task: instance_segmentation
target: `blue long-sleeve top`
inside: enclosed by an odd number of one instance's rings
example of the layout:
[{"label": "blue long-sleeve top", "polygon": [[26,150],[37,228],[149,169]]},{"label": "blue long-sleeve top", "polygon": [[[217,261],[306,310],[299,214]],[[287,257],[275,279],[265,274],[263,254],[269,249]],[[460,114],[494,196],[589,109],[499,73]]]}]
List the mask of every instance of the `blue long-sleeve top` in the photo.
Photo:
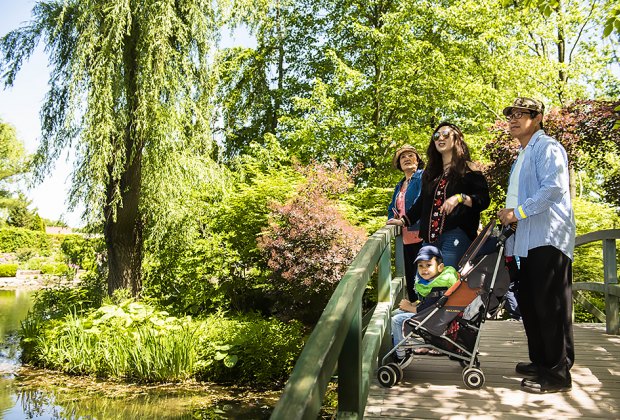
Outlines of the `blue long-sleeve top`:
[{"label": "blue long-sleeve top", "polygon": [[[414,204],[420,195],[421,191],[423,169],[419,169],[413,174],[407,187],[405,194],[405,211],[408,211]],[[403,177],[396,186],[393,193],[392,199],[388,207],[388,219],[393,218],[396,212],[397,214],[396,203],[397,198],[405,178]],[[415,231],[419,230],[419,223],[417,223],[407,227],[408,231]]]}]

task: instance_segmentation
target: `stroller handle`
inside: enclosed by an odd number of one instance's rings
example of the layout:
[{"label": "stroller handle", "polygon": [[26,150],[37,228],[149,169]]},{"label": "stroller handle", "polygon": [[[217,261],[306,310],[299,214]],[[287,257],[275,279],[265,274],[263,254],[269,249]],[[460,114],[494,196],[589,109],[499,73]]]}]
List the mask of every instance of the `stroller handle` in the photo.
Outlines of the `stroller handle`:
[{"label": "stroller handle", "polygon": [[517,223],[511,223],[510,225],[504,226],[500,234],[497,239],[498,239],[498,245],[500,244],[504,244],[509,237],[513,235],[516,231],[517,225]]}]

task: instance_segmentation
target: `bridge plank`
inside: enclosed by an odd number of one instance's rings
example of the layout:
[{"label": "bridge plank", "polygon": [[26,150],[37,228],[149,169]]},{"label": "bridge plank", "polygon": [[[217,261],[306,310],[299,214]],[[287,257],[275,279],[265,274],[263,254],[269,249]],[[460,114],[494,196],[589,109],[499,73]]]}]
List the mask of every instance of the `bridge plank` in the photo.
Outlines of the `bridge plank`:
[{"label": "bridge plank", "polygon": [[407,418],[426,419],[449,418],[500,418],[579,418],[583,419],[620,418],[620,337],[605,334],[605,324],[576,324],[574,328],[577,361],[572,369],[573,387],[572,392],[542,395],[529,394],[520,390],[521,377],[514,372],[515,362],[527,360],[526,338],[521,323],[510,321],[491,321],[484,324],[480,350],[481,367],[487,380],[481,390],[470,390],[463,385],[460,364],[444,357],[430,356],[416,356],[413,362],[404,372],[403,380],[396,386],[390,389],[382,388],[374,378],[365,411],[365,419]]}]

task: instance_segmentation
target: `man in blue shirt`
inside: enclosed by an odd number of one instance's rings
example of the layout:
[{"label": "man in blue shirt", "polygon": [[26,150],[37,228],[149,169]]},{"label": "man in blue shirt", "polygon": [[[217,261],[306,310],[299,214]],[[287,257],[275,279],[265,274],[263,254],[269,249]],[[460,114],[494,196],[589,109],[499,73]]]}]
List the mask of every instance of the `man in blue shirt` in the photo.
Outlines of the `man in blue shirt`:
[{"label": "man in blue shirt", "polygon": [[540,101],[528,98],[517,98],[511,106],[505,108],[503,112],[509,122],[511,135],[518,140],[521,146],[519,155],[511,170],[505,207],[496,213],[503,225],[517,223],[516,233],[506,243],[506,256],[518,257],[520,263],[517,272],[517,297],[527,338],[530,363],[517,363],[516,372],[532,378],[524,378],[520,387],[527,392],[541,393],[570,391],[572,384],[570,370],[574,362],[574,346],[572,328],[572,263],[576,229],[570,195],[568,165],[566,151],[558,141],[544,133],[542,124],[544,105]]}]

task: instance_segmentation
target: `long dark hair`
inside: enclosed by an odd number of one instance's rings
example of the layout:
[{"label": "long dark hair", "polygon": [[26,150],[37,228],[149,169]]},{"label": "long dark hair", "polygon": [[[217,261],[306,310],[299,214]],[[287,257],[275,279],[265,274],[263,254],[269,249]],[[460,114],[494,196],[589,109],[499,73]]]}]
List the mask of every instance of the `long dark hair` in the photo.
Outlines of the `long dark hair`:
[{"label": "long dark hair", "polygon": [[448,122],[441,122],[433,132],[427,150],[427,163],[426,168],[423,174],[423,183],[428,191],[432,190],[444,171],[442,156],[435,146],[434,135],[443,127],[450,127],[454,145],[452,156],[452,160],[447,175],[448,181],[452,181],[463,177],[468,169],[468,163],[471,159],[469,149],[464,140],[464,135],[458,126]]}]

